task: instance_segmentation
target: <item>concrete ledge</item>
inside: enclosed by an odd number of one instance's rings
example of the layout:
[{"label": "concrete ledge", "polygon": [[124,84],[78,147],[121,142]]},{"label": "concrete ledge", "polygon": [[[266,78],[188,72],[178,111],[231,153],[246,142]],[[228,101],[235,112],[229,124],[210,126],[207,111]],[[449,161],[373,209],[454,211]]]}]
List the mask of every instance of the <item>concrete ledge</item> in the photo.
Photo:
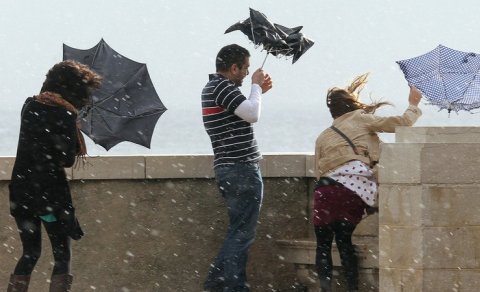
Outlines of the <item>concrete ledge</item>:
[{"label": "concrete ledge", "polygon": [[78,180],[81,179],[145,179],[145,157],[141,156],[101,156],[97,157],[88,157],[85,166],[78,166],[71,169],[72,173],[72,179]]},{"label": "concrete ledge", "polygon": [[306,169],[305,171],[306,177],[316,177],[315,168],[315,155],[307,155],[306,158]]},{"label": "concrete ledge", "polygon": [[0,157],[0,180],[10,180],[13,166],[15,159],[14,157]]},{"label": "concrete ledge", "polygon": [[282,177],[286,176],[293,177],[306,177],[306,155],[298,154],[282,153],[284,154],[269,154],[265,155],[263,160],[265,164],[265,174],[269,177]]},{"label": "concrete ledge", "polygon": [[209,178],[214,177],[213,170],[213,155],[158,155],[154,156],[145,156],[146,166],[146,179],[169,178]]},{"label": "concrete ledge", "polygon": [[[74,180],[82,180],[91,179],[95,180],[104,179],[154,179],[177,178],[210,178],[214,177],[213,168],[213,155],[191,154],[179,155],[119,156],[102,156],[88,157],[86,165],[72,168],[66,170],[68,177]],[[265,153],[260,163],[261,170],[264,177],[314,177],[314,155],[310,153]],[[0,180],[10,180],[15,157],[0,157]]]},{"label": "concrete ledge", "polygon": [[396,127],[395,143],[477,143],[480,141],[480,127]]}]

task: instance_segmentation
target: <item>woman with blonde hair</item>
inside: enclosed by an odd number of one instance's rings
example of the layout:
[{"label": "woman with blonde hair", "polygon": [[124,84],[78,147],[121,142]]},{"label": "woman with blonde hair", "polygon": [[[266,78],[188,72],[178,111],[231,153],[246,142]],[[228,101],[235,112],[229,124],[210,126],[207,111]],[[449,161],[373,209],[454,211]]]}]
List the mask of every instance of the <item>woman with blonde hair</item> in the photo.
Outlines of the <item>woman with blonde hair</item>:
[{"label": "woman with blonde hair", "polygon": [[74,61],[67,60],[54,65],[48,72],[39,94],[25,100],[21,113],[21,122],[18,146],[10,186],[10,212],[16,222],[23,248],[23,252],[10,278],[7,292],[27,292],[31,274],[41,254],[41,226],[44,225],[52,247],[54,263],[49,292],[61,292],[70,291],[73,277],[70,273],[71,239],[79,239],[83,234],[77,220],[64,168],[73,166],[76,159],[82,159],[86,154],[85,142],[78,127],[77,118],[79,110],[87,104],[93,89],[100,85],[101,78],[87,66]]},{"label": "woman with blonde hair", "polygon": [[396,126],[412,126],[422,113],[418,107],[422,95],[418,89],[411,87],[408,99],[410,105],[401,116],[380,117],[374,114],[379,107],[390,104],[386,102],[374,102],[370,104],[366,104],[359,101],[359,94],[367,81],[368,73],[358,76],[346,89],[334,88],[329,90],[327,96],[327,105],[334,120],[332,126],[322,132],[316,140],[315,151],[316,186],[314,192],[313,221],[317,240],[316,257],[316,265],[322,292],[332,291],[332,265],[331,248],[334,237],[340,254],[341,263],[345,271],[348,291],[358,291],[358,269],[357,258],[352,242],[352,234],[366,211],[376,206],[377,196],[377,182],[375,176],[375,166],[378,161],[380,153],[380,140],[377,133],[382,132],[394,133]]}]

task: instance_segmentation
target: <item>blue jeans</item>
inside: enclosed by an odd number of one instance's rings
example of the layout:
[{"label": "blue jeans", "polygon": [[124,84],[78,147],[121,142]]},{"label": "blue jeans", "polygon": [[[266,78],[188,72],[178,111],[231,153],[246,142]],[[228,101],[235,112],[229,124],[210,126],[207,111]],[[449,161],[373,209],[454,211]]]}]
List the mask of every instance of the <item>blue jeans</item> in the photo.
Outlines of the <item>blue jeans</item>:
[{"label": "blue jeans", "polygon": [[263,183],[258,163],[238,163],[234,165],[220,166],[215,169],[216,180],[221,193],[225,200],[229,218],[229,225],[225,239],[221,248],[209,272],[204,286],[207,291],[240,292],[249,291],[246,276],[246,267],[249,248],[254,241],[256,232],[256,228],[263,196]]}]

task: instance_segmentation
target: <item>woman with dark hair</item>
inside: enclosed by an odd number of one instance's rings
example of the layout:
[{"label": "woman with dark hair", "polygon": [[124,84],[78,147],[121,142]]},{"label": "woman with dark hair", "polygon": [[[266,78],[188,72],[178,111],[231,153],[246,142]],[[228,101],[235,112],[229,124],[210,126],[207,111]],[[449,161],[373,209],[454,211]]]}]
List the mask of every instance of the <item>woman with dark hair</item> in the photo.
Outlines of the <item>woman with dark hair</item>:
[{"label": "woman with dark hair", "polygon": [[368,73],[356,78],[346,89],[336,88],[330,89],[327,95],[327,105],[334,120],[332,126],[322,132],[316,140],[315,153],[315,165],[317,182],[314,193],[313,221],[317,240],[316,257],[316,265],[322,291],[332,291],[332,261],[331,252],[332,242],[335,237],[341,259],[341,263],[345,271],[348,291],[358,291],[358,273],[357,258],[352,242],[352,234],[366,211],[376,207],[377,193],[377,184],[375,176],[376,171],[375,167],[380,155],[380,141],[377,133],[382,132],[394,133],[396,126],[412,126],[422,113],[418,107],[422,96],[419,90],[411,86],[408,100],[410,105],[402,116],[381,117],[374,115],[376,109],[390,103],[384,102],[365,104],[359,101],[359,93],[367,81]]},{"label": "woman with dark hair", "polygon": [[10,185],[10,211],[16,222],[23,248],[23,252],[9,281],[8,292],[27,292],[31,274],[41,253],[41,225],[44,225],[51,243],[55,262],[51,278],[50,292],[70,291],[72,280],[70,273],[71,239],[79,239],[83,233],[76,219],[64,168],[73,166],[76,159],[82,159],[86,154],[85,143],[77,125],[77,115],[79,110],[87,104],[92,90],[100,85],[101,77],[84,65],[74,61],[67,60],[54,65],[48,72],[39,95],[27,98],[21,112],[21,125],[17,153]]}]

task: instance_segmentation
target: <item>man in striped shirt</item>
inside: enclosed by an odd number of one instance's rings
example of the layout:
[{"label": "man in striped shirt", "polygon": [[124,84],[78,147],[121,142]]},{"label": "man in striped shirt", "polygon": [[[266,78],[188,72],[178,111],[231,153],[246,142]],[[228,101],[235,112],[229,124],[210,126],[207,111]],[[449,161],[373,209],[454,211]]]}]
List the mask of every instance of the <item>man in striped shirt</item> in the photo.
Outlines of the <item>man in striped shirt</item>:
[{"label": "man in striped shirt", "polygon": [[258,121],[261,105],[261,94],[272,88],[272,81],[269,75],[259,69],[252,74],[252,85],[250,94],[248,98],[243,95],[238,87],[242,85],[243,80],[249,73],[249,52],[244,48],[234,44],[223,47],[219,52],[216,59],[216,73],[209,76],[209,80],[202,92],[202,111],[204,126],[211,140],[214,154],[214,168],[216,181],[226,204],[230,223],[225,240],[209,272],[204,288],[208,291],[250,291],[246,279],[246,266],[249,248],[255,239],[256,227],[263,195],[263,183],[259,168],[259,161],[261,157],[255,138],[252,124]]}]

